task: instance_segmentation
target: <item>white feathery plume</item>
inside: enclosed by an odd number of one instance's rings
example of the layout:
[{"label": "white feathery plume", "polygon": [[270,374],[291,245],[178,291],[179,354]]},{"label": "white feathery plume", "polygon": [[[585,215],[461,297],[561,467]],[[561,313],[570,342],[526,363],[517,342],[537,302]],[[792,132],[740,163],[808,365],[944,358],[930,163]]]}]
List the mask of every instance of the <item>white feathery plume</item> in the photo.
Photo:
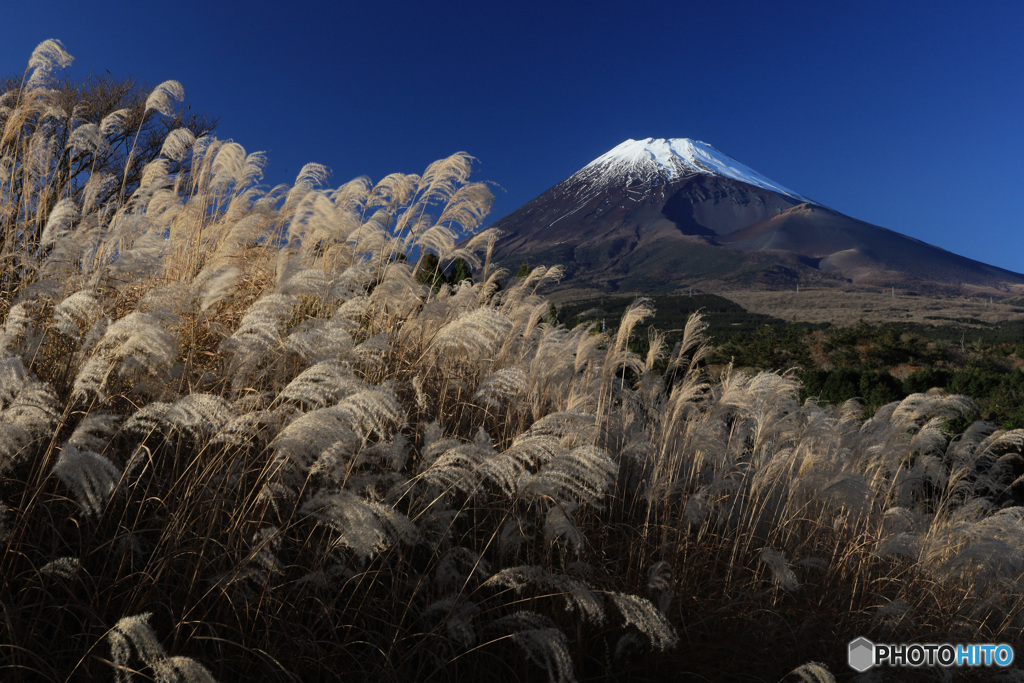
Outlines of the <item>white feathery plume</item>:
[{"label": "white feathery plume", "polygon": [[450,253],[455,249],[456,235],[447,227],[438,224],[431,227],[417,237],[416,244],[422,249],[434,252],[439,258],[443,262],[447,263]]},{"label": "white feathery plume", "polygon": [[433,344],[435,349],[467,354],[472,359],[488,358],[498,350],[513,327],[512,322],[503,314],[491,308],[484,307],[472,310],[447,324],[437,331]]},{"label": "white feathery plume", "polygon": [[560,504],[550,506],[545,517],[543,529],[545,540],[549,545],[558,542],[562,542],[574,553],[578,556],[584,546],[585,538],[573,515],[577,505],[568,501]]},{"label": "white feathery plume", "polygon": [[284,341],[285,347],[313,364],[325,361],[342,362],[355,358],[354,344],[351,335],[359,329],[352,321],[336,316],[328,320],[314,319],[300,324]]},{"label": "white feathery plume", "polygon": [[161,150],[161,154],[166,157],[175,161],[182,161],[194,143],[196,138],[193,132],[186,128],[176,128],[170,132],[164,140]]},{"label": "white feathery plume", "polygon": [[69,136],[65,147],[69,149],[73,158],[86,153],[95,155],[107,149],[108,143],[99,125],[95,123],[86,123],[77,126]]},{"label": "white feathery plume", "polygon": [[490,628],[507,634],[520,648],[529,660],[547,671],[550,683],[575,683],[576,679],[573,670],[572,659],[567,647],[567,639],[564,633],[553,625],[549,619],[537,613],[529,611],[518,611],[510,615],[499,618],[490,624]]},{"label": "white feathery plume", "polygon": [[170,334],[158,322],[157,318],[151,314],[135,311],[108,326],[92,357],[83,366],[76,377],[74,385],[74,394],[101,393],[110,373],[116,366],[119,376],[135,375],[154,375],[170,367],[176,350]]},{"label": "white feathery plume", "polygon": [[448,638],[462,648],[470,649],[477,639],[477,631],[472,621],[480,614],[480,608],[461,592],[455,595],[449,595],[428,605],[421,613],[421,618],[428,621],[437,620],[444,625]]},{"label": "white feathery plume", "polygon": [[227,266],[214,272],[201,283],[201,293],[199,299],[201,311],[206,311],[225,299],[234,290],[235,286],[241,275],[241,270],[234,266]]},{"label": "white feathery plume", "polygon": [[86,515],[99,516],[105,508],[121,475],[120,470],[106,457],[93,451],[81,450],[66,444],[53,468],[53,472],[66,486],[72,490]]},{"label": "white feathery plume", "polygon": [[486,217],[494,200],[494,196],[484,183],[467,183],[458,188],[449,200],[438,220],[438,224],[447,224],[453,233],[464,235],[472,233],[483,221]]},{"label": "white feathery plume", "polygon": [[519,493],[524,496],[549,497],[559,501],[567,501],[595,505],[611,485],[617,467],[614,461],[606,450],[592,445],[583,445],[566,452],[561,452],[543,466],[537,474],[520,479]]},{"label": "white feathery plume", "polygon": [[144,111],[147,112],[154,110],[166,116],[172,116],[174,112],[173,109],[173,102],[179,102],[183,100],[185,95],[183,86],[178,81],[172,80],[167,80],[157,86],[149,95],[146,100]]},{"label": "white feathery plume", "polygon": [[73,62],[74,58],[66,50],[60,40],[48,39],[40,43],[33,51],[28,64],[28,70],[32,72],[25,86],[30,90],[39,88],[47,84],[54,70],[67,67]]},{"label": "white feathery plume", "polygon": [[312,366],[303,371],[282,390],[278,398],[279,401],[291,401],[305,407],[316,409],[326,407],[367,388],[367,385],[357,378],[349,367],[334,361],[323,361]]},{"label": "white feathery plume", "polygon": [[425,188],[423,196],[419,200],[426,205],[439,201],[446,201],[464,184],[470,173],[474,158],[464,152],[458,152],[448,157],[432,162],[423,173],[420,180],[420,186]]},{"label": "white feathery plume", "polygon": [[246,160],[246,152],[243,146],[235,142],[229,140],[223,142],[214,154],[211,169],[213,173],[211,183],[214,187],[222,188],[233,182],[237,174],[241,172]]},{"label": "white feathery plume", "polygon": [[[354,434],[358,440],[365,442],[373,432],[385,441],[390,435],[389,426],[397,425],[404,421],[401,407],[393,393],[389,389],[373,387],[355,392],[336,405],[306,413],[285,427],[268,447],[275,450],[279,463],[289,463],[294,470],[303,473],[334,444]],[[333,454],[327,454],[333,459]]]},{"label": "white feathery plume", "polygon": [[129,664],[133,647],[143,663],[150,664],[166,656],[165,650],[148,624],[151,613],[143,613],[129,617],[122,617],[113,628],[107,633],[107,637],[111,644],[113,665],[117,671],[117,680],[126,683],[129,679],[126,673],[131,671]]},{"label": "white feathery plume", "polygon": [[67,445],[80,450],[90,450],[101,453],[107,446],[110,435],[114,434],[121,420],[119,416],[107,413],[90,413],[81,420],[67,441]]},{"label": "white feathery plume", "polygon": [[351,193],[352,188],[347,188],[346,194],[335,198],[336,203],[339,199],[347,199],[353,197],[358,197],[364,201],[367,208],[382,207],[403,207],[411,200],[417,189],[420,178],[414,174],[393,173],[383,177],[373,188],[367,197],[365,193],[365,179],[356,179],[364,188],[362,193],[355,195]]},{"label": "white feathery plume", "polygon": [[111,645],[112,657],[112,664],[116,671],[116,680],[120,683],[126,683],[133,677],[134,669],[130,664],[133,649],[144,664],[152,668],[157,683],[216,683],[207,669],[195,661],[185,657],[169,656],[148,623],[152,613],[144,613],[121,619],[107,634],[107,638]]},{"label": "white feathery plume", "polygon": [[529,387],[527,376],[523,370],[513,367],[500,369],[482,380],[477,391],[474,395],[475,399],[492,408],[499,409],[506,405],[512,408],[518,405],[516,399],[524,396]]},{"label": "white feathery plume", "polygon": [[808,662],[793,670],[787,677],[792,676],[799,676],[800,683],[835,683],[835,678],[823,663],[815,662]]},{"label": "white feathery plume", "polygon": [[181,656],[168,656],[151,663],[156,683],[217,683],[208,669],[193,659]]},{"label": "white feathery plume", "polygon": [[768,566],[772,574],[772,580],[775,585],[787,591],[794,591],[799,588],[799,584],[795,574],[792,570],[784,554],[766,547],[759,552],[759,559]]},{"label": "white feathery plume", "polygon": [[519,594],[529,587],[536,587],[545,592],[547,596],[563,598],[567,611],[573,612],[578,611],[588,622],[600,625],[606,622],[605,607],[591,586],[584,582],[565,575],[553,574],[542,567],[535,565],[523,565],[504,568],[489,578],[481,585],[492,587],[500,587],[512,589]]},{"label": "white feathery plume", "polygon": [[92,173],[82,192],[82,215],[90,213],[97,208],[96,203],[100,196],[110,191],[116,185],[117,180],[112,174],[104,173]]},{"label": "white feathery plume", "polygon": [[318,268],[305,268],[292,272],[281,284],[280,291],[287,295],[323,298],[330,292],[333,284],[333,279],[332,275]]},{"label": "white feathery plume", "polygon": [[52,435],[52,430],[59,418],[55,397],[49,385],[34,378],[25,368],[20,357],[0,359],[0,473],[2,473],[18,459],[31,455],[29,448],[32,443]]},{"label": "white feathery plume", "polygon": [[114,111],[104,117],[99,124],[101,132],[105,136],[115,135],[123,131],[124,122],[130,114],[130,110],[125,108]]},{"label": "white feathery plume", "polygon": [[35,325],[36,315],[34,310],[35,302],[27,300],[16,303],[9,308],[3,326],[0,330],[0,357],[20,354],[23,350]]},{"label": "white feathery plume", "polygon": [[443,590],[461,590],[469,579],[475,576],[487,576],[490,572],[489,563],[476,552],[463,546],[457,546],[447,550],[438,561],[434,574],[436,585]]},{"label": "white feathery plume", "polygon": [[336,541],[337,545],[350,548],[360,559],[369,559],[396,542],[408,543],[414,541],[417,536],[416,526],[405,516],[391,507],[366,499],[344,490],[321,490],[314,494],[300,509],[301,513],[319,520],[337,532]]},{"label": "white feathery plume", "polygon": [[608,594],[612,602],[623,616],[627,624],[635,627],[649,639],[651,644],[656,650],[665,651],[676,646],[679,641],[678,636],[664,615],[647,599],[639,596],[622,593],[615,592]]},{"label": "white feathery plume", "polygon": [[312,189],[316,187],[321,186],[328,180],[331,174],[330,169],[323,164],[315,163],[307,163],[300,170],[295,182],[295,187],[299,187],[307,189]]},{"label": "white feathery plume", "polygon": [[279,413],[265,410],[259,410],[240,414],[224,426],[218,434],[213,437],[211,444],[218,446],[249,446],[260,448],[266,445],[276,434],[280,426],[281,417]]},{"label": "white feathery plume", "polygon": [[82,340],[84,332],[88,330],[102,315],[101,304],[92,290],[85,289],[77,291],[64,299],[55,307],[53,316],[55,328],[68,337],[77,341]]},{"label": "white feathery plume", "polygon": [[194,393],[181,398],[172,403],[154,401],[147,404],[135,413],[124,425],[125,431],[144,437],[155,431],[178,432],[198,441],[207,439],[218,433],[237,417],[236,411],[226,400],[216,395],[205,393]]},{"label": "white feathery plume", "polygon": [[40,574],[59,578],[68,581],[74,579],[82,569],[79,559],[75,557],[66,556],[55,559],[40,568]]}]

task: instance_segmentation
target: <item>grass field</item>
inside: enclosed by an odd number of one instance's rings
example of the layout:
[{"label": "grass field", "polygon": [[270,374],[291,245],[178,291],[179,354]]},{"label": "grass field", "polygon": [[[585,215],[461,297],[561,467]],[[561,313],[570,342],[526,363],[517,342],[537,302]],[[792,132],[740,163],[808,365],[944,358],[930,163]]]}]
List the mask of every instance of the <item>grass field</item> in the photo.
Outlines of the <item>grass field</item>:
[{"label": "grass field", "polygon": [[[61,45],[47,40],[33,53],[24,83],[0,96],[0,676],[12,681],[452,681],[831,680],[846,669],[846,642],[860,635],[877,642],[1005,642],[1024,648],[1024,432],[964,421],[972,401],[935,389],[883,405],[867,420],[858,401],[832,406],[801,400],[793,374],[709,367],[706,320],[672,309],[678,344],[646,326],[655,314],[646,301],[624,305],[606,332],[554,322],[543,290],[559,273],[540,266],[519,279],[490,266],[496,235],[485,230],[460,249],[458,238],[480,227],[492,199],[485,185],[469,180],[472,159],[459,152],[416,173],[326,186],[326,168],[308,164],[289,187],[261,187],[262,155],[209,135],[174,128],[146,159],[131,142],[146,121],[173,114],[182,86],[168,81],[124,113],[63,107],[48,83],[69,57]],[[462,257],[478,277],[434,286],[417,276],[429,252],[444,266]],[[764,322],[722,300],[701,299],[729,327]],[[111,152],[123,172],[98,172],[94,157]],[[901,674],[931,681],[934,672],[905,669]]]}]

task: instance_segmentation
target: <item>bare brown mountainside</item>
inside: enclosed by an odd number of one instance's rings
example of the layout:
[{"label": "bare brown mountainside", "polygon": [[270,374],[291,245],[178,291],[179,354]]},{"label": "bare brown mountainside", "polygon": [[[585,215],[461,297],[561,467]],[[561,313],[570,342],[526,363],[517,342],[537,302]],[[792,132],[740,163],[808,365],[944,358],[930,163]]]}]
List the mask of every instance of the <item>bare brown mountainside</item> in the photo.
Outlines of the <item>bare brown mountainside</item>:
[{"label": "bare brown mountainside", "polygon": [[627,141],[494,224],[504,234],[496,249],[496,261],[514,270],[522,263],[565,266],[565,288],[646,293],[671,291],[690,286],[718,289],[775,289],[806,285],[851,288],[890,286],[932,293],[961,294],[966,288],[1009,293],[1015,285],[1024,285],[1024,275],[971,260],[905,235],[840,214],[784,188],[705,143],[684,139]]}]

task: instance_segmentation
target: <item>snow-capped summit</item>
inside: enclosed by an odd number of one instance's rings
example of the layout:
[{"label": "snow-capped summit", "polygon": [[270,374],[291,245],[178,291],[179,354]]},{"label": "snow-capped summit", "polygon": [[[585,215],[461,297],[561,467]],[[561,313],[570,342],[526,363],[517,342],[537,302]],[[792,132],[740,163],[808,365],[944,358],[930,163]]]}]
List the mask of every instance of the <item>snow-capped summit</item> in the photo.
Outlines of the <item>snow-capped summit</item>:
[{"label": "snow-capped summit", "polygon": [[801,202],[813,201],[784,187],[718,150],[708,143],[687,138],[668,139],[660,138],[647,138],[640,140],[628,139],[591,162],[580,173],[589,176],[596,172],[602,175],[636,177],[655,171],[669,178],[697,173],[717,175],[742,182],[790,197]]},{"label": "snow-capped summit", "polygon": [[704,142],[687,139],[626,140],[493,225],[504,234],[493,252],[493,262],[515,271],[522,263],[562,265],[565,275],[562,287],[579,292],[612,291],[653,294],[696,285],[710,290],[795,288],[797,284],[824,287],[900,287],[956,293],[965,285],[999,289],[1024,285],[1024,275],[988,266],[836,212],[786,188]]}]

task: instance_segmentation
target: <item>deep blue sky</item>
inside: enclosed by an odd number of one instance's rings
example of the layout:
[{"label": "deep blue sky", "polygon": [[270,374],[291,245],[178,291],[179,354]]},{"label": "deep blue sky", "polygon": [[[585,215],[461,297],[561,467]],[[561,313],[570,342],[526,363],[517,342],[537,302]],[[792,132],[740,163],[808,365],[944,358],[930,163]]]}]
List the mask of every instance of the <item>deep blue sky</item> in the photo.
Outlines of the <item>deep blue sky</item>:
[{"label": "deep blue sky", "polygon": [[77,59],[69,73],[131,75],[155,84],[171,77],[182,82],[192,106],[221,117],[217,135],[269,153],[268,183],[290,182],[304,162],[317,161],[333,168],[335,185],[362,174],[377,179],[393,171],[420,173],[430,161],[463,149],[480,159],[476,178],[499,183],[492,219],[513,210],[626,138],[687,137],[703,140],[785,186],[838,210],[997,266],[1024,270],[1024,1],[828,2],[433,2],[347,3],[176,1],[171,3],[23,0],[4,7],[0,36],[0,72],[20,72],[38,42],[57,37]]}]

